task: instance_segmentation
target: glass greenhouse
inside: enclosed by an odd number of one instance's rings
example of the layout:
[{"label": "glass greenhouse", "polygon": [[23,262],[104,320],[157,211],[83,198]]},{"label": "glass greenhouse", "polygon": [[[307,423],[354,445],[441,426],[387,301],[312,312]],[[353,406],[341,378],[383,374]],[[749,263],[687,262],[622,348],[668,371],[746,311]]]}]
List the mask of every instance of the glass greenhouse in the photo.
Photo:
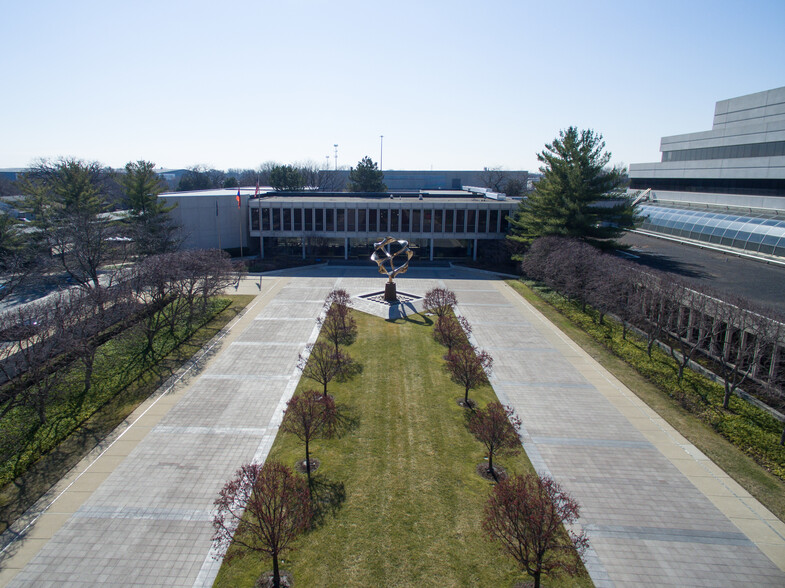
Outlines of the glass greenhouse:
[{"label": "glass greenhouse", "polygon": [[640,229],[740,249],[750,252],[785,257],[785,217],[762,213],[746,213],[738,215],[731,212],[721,213],[695,209],[681,209],[643,204],[637,208],[644,220]]}]

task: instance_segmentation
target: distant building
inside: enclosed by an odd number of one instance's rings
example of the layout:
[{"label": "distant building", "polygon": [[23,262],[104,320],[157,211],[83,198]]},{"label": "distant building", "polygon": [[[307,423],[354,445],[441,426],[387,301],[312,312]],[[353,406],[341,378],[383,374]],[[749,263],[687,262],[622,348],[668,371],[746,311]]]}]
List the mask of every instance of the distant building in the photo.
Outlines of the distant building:
[{"label": "distant building", "polygon": [[640,211],[646,218],[641,227],[642,231],[690,242],[704,243],[757,256],[785,257],[785,87],[716,102],[713,127],[708,131],[665,137],[661,141],[661,162],[629,165],[630,190],[642,190]]},{"label": "distant building", "polygon": [[281,255],[345,259],[356,258],[365,259],[372,253],[373,243],[388,235],[407,240],[418,249],[420,259],[476,259],[490,253],[506,235],[508,228],[507,218],[518,208],[518,201],[485,190],[419,191],[381,193],[309,192],[268,192],[254,198],[255,189],[239,189],[241,206],[237,206],[237,189],[194,192],[174,192],[160,195],[169,202],[179,205],[170,213],[183,228],[186,247],[236,249],[242,244],[246,254],[258,254],[262,257]]}]

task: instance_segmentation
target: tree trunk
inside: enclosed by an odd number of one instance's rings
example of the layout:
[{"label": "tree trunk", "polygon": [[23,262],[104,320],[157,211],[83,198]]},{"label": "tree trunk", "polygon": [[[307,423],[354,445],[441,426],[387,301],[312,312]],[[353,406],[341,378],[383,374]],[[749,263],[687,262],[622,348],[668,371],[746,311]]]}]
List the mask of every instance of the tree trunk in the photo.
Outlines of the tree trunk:
[{"label": "tree trunk", "polygon": [[310,493],[311,487],[311,469],[309,449],[309,441],[306,437],[305,443],[306,459],[306,471],[308,483],[309,491]]},{"label": "tree trunk", "polygon": [[494,480],[498,483],[498,479],[495,472],[493,465],[493,452],[489,450],[489,471]]},{"label": "tree trunk", "polygon": [[725,383],[725,391],[722,408],[727,409],[729,408],[729,401],[732,393],[732,389],[726,378]]},{"label": "tree trunk", "polygon": [[278,561],[277,554],[273,554],[273,584],[274,588],[280,588],[280,581],[279,566]]},{"label": "tree trunk", "polygon": [[465,398],[464,400],[465,406],[468,406],[468,400],[469,387],[466,387],[465,392]]},{"label": "tree trunk", "polygon": [[541,573],[542,572],[538,571],[533,574],[534,579],[534,588],[540,588],[541,576]]}]

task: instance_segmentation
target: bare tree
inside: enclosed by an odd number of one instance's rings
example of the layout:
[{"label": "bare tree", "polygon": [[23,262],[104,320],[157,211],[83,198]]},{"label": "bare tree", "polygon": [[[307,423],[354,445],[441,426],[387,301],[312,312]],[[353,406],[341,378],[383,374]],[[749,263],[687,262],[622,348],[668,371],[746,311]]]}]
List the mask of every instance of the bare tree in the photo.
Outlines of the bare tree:
[{"label": "bare tree", "polygon": [[310,489],[311,483],[311,471],[312,463],[310,457],[310,441],[316,437],[329,438],[334,434],[338,420],[338,412],[334,400],[331,396],[322,394],[314,390],[307,390],[288,400],[281,426],[283,431],[293,434],[305,443],[305,467]]},{"label": "bare tree", "polygon": [[463,317],[457,318],[451,315],[438,316],[433,331],[433,337],[438,343],[447,347],[449,354],[455,346],[468,345],[468,336],[471,332],[471,326],[467,320]]},{"label": "bare tree", "polygon": [[451,290],[442,288],[435,288],[426,292],[423,301],[424,309],[440,317],[448,314],[457,303],[457,299],[455,295]]},{"label": "bare tree", "polygon": [[487,188],[495,192],[503,192],[509,178],[508,174],[500,167],[485,167],[481,173],[480,178],[483,183],[483,187]]},{"label": "bare tree", "polygon": [[213,520],[214,533],[212,542],[225,555],[227,560],[253,552],[270,555],[273,561],[273,584],[275,588],[280,588],[279,556],[291,547],[293,540],[308,528],[312,519],[312,511],[305,481],[296,477],[289,468],[279,463],[270,462],[263,465],[249,464],[238,469],[234,478],[225,484],[215,502],[217,512]]},{"label": "bare tree", "polygon": [[316,343],[308,345],[305,352],[299,356],[298,367],[304,376],[315,381],[323,386],[323,394],[327,396],[327,387],[330,382],[350,370],[353,361],[349,355],[335,350],[327,343],[323,341],[317,341]]},{"label": "bare tree", "polygon": [[488,463],[487,472],[498,482],[497,472],[493,464],[494,455],[505,451],[513,454],[521,452],[521,440],[519,431],[522,423],[519,417],[514,414],[514,409],[497,402],[491,402],[483,409],[476,410],[468,422],[469,431],[481,442],[485,445],[488,455]]},{"label": "bare tree", "polygon": [[466,393],[462,404],[467,407],[471,406],[468,394],[470,390],[489,383],[488,378],[492,370],[493,360],[489,353],[477,349],[472,345],[457,347],[445,357],[446,362],[445,367],[454,382],[464,387]]},{"label": "bare tree", "polygon": [[526,474],[512,477],[495,485],[485,508],[483,527],[491,539],[500,543],[504,551],[514,558],[522,570],[533,578],[535,588],[539,588],[542,575],[553,575],[562,571],[573,575],[581,569],[581,556],[588,547],[588,538],[584,532],[577,534],[568,527],[579,519],[579,505],[549,477],[541,478],[535,474]]},{"label": "bare tree", "polygon": [[356,337],[357,331],[356,323],[348,312],[348,307],[334,304],[327,311],[324,317],[318,319],[317,323],[324,337],[333,344],[335,348],[335,352],[339,352],[339,344],[350,345]]}]

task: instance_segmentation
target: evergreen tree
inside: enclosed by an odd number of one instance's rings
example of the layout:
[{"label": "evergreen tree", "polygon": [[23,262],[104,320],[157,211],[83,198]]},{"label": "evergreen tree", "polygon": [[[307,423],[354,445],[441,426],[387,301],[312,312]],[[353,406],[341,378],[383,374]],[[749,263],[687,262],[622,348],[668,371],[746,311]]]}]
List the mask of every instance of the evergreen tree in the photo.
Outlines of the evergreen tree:
[{"label": "evergreen tree", "polygon": [[177,245],[174,235],[176,229],[168,214],[176,205],[167,206],[158,196],[166,187],[160,177],[154,170],[156,164],[142,160],[135,162],[129,162],[125,167],[126,172],[119,180],[125,191],[131,213],[130,222],[137,252],[144,254],[164,253],[175,249]]},{"label": "evergreen tree", "polygon": [[367,155],[358,164],[356,168],[351,168],[349,176],[350,182],[348,188],[350,192],[387,192],[387,187],[383,182],[383,172],[377,168],[377,164],[370,159]]},{"label": "evergreen tree", "polygon": [[302,174],[297,168],[291,165],[276,165],[269,171],[269,179],[270,185],[276,190],[285,191],[302,190],[305,186],[305,182]]},{"label": "evergreen tree", "polygon": [[522,200],[518,211],[511,220],[512,233],[508,238],[524,247],[539,236],[558,235],[582,239],[596,246],[615,246],[613,240],[619,237],[625,229],[633,227],[637,219],[630,199],[626,198],[620,188],[625,170],[607,167],[612,154],[605,151],[605,143],[600,135],[591,130],[579,130],[573,126],[564,131],[536,157],[545,165],[539,169],[544,175],[527,199]]}]

